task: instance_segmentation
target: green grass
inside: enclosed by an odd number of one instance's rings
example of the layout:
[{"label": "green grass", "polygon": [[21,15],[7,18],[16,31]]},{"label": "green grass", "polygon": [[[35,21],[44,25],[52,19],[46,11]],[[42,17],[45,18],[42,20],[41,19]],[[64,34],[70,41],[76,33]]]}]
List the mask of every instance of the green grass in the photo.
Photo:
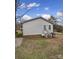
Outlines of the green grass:
[{"label": "green grass", "polygon": [[[46,41],[45,38],[29,38],[33,40],[29,40],[28,38],[26,38],[23,41],[22,45],[19,47],[16,48],[15,57],[16,59],[63,59],[63,45],[62,45],[62,39],[57,38],[55,39],[55,38],[54,39],[47,39]],[[33,39],[35,39],[34,41]],[[37,39],[37,40],[36,40]]]},{"label": "green grass", "polygon": [[49,43],[45,40],[36,40],[35,44],[41,47],[46,47],[48,44]]}]

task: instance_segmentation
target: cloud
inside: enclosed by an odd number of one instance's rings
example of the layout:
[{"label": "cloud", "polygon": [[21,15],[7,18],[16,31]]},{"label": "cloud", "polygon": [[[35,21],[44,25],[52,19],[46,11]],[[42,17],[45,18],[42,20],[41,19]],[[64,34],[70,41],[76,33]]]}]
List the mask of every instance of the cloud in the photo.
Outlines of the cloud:
[{"label": "cloud", "polygon": [[23,3],[18,7],[21,8],[26,8],[26,4],[24,3]]},{"label": "cloud", "polygon": [[62,17],[63,16],[63,12],[57,12],[57,14],[55,14],[59,17]]},{"label": "cloud", "polygon": [[57,12],[56,17],[57,15],[57,24],[59,25],[63,25],[63,12]]},{"label": "cloud", "polygon": [[49,19],[51,18],[51,15],[47,14],[42,14],[42,17],[48,20]]},{"label": "cloud", "polygon": [[33,3],[28,4],[27,7],[29,9],[33,7],[39,7],[41,5],[38,3],[33,2]]},{"label": "cloud", "polygon": [[57,24],[59,25],[63,25],[63,20],[59,19],[57,19]]},{"label": "cloud", "polygon": [[40,16],[40,14],[36,14],[36,16]]},{"label": "cloud", "polygon": [[28,20],[33,18],[32,17],[28,15],[24,15],[22,18],[22,21]]},{"label": "cloud", "polygon": [[24,8],[31,9],[33,7],[39,7],[41,5],[38,3],[32,2],[34,3],[25,4],[27,3],[23,3],[18,7],[20,8]]},{"label": "cloud", "polygon": [[46,6],[45,10],[49,10],[48,6],[47,8]]}]

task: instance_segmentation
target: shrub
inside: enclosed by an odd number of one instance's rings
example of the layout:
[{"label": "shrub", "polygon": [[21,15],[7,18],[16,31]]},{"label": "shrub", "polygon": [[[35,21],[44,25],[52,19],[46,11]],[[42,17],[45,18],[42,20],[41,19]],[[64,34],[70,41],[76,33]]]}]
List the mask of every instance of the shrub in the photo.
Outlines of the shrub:
[{"label": "shrub", "polygon": [[58,24],[54,25],[54,31],[59,32],[63,32],[63,26],[57,25]]},{"label": "shrub", "polygon": [[22,37],[22,33],[20,33],[16,32],[16,37]]}]

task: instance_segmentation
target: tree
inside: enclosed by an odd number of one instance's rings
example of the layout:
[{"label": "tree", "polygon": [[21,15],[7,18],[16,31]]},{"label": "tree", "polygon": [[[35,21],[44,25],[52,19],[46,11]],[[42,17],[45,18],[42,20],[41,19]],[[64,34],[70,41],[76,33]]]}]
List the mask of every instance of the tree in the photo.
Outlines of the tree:
[{"label": "tree", "polygon": [[[19,24],[20,27],[19,28],[21,29],[22,32],[22,24],[21,24],[22,23],[22,18],[24,15],[27,14],[30,10],[32,10],[34,7],[38,7],[40,5],[36,3],[30,3],[29,4],[25,6],[26,11],[25,12],[23,12],[23,14],[16,17],[16,27],[18,27],[18,24]],[[21,0],[15,0],[16,1],[16,5],[15,6],[16,6],[16,13],[18,8],[19,9],[20,6],[22,6],[22,3]],[[19,23],[18,22],[17,19],[19,19]],[[18,23],[18,24],[17,23]]]},{"label": "tree", "polygon": [[25,5],[25,7],[26,11],[21,15],[20,14],[17,18],[16,16],[16,19],[20,19],[21,22],[21,18],[26,14],[28,13],[26,12],[28,12],[34,8],[40,6],[40,4],[34,2],[32,3],[26,4],[25,2],[24,4],[20,1],[22,0],[16,0],[16,12],[17,10],[20,6]]},{"label": "tree", "polygon": [[57,19],[59,18],[55,18],[54,21],[54,31],[59,32],[63,32],[63,28],[62,24],[59,24],[61,22],[62,23],[62,21],[58,21]]},{"label": "tree", "polygon": [[58,25],[59,21],[57,19],[59,18],[52,16],[51,15],[51,19],[49,19],[50,21],[51,23],[52,21],[54,32],[63,32],[63,26],[59,24]]}]

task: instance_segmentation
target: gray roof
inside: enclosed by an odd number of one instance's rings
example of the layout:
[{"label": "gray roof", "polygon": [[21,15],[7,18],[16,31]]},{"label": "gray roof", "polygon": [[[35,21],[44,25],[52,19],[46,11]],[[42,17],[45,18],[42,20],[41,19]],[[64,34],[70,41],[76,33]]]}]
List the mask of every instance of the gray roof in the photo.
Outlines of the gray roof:
[{"label": "gray roof", "polygon": [[[37,17],[37,18],[32,19],[24,21],[23,23],[22,21],[22,24],[32,21],[36,20],[41,19],[52,24],[54,24],[48,20],[44,19],[46,18],[41,17]],[[55,19],[53,18],[55,17],[51,16],[52,19]]]}]

